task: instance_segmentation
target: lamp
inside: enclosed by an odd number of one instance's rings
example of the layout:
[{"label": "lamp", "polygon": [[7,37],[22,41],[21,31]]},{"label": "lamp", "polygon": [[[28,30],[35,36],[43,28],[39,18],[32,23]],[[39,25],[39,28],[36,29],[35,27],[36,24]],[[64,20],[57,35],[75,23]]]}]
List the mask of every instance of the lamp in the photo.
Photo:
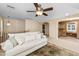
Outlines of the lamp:
[{"label": "lamp", "polygon": [[[6,25],[9,26],[11,25],[10,21],[8,21]],[[10,17],[9,15],[8,18]]]},{"label": "lamp", "polygon": [[9,20],[7,23],[7,26],[10,26],[11,24]]}]

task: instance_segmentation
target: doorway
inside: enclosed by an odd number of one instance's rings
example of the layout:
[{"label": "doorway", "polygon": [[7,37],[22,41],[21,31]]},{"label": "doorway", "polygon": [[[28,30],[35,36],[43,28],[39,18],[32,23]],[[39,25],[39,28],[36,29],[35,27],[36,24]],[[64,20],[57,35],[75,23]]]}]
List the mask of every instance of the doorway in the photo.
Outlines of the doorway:
[{"label": "doorway", "polygon": [[78,21],[76,20],[72,20],[74,21],[62,21],[58,23],[58,37],[64,39],[78,39],[78,26],[77,28],[78,24]]},{"label": "doorway", "polygon": [[49,36],[49,23],[45,22],[44,24],[43,22],[42,29],[43,34],[47,36],[48,38]]}]

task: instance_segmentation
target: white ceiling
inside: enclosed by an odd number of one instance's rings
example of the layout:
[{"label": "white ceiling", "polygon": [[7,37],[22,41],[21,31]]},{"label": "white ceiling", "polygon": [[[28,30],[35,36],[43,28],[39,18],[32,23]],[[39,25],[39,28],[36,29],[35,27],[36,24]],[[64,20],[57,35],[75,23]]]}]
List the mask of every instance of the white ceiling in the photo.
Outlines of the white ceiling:
[{"label": "white ceiling", "polygon": [[[74,15],[79,13],[79,4],[77,3],[72,3],[74,4],[70,3],[69,4],[67,3],[43,3],[41,4],[43,8],[53,7],[55,9],[52,11],[45,12],[49,15],[47,16],[42,16],[44,15],[36,17],[35,18],[35,13],[33,12],[26,13],[28,12],[25,11],[30,10],[35,10],[35,8],[33,4],[31,3],[0,3],[0,16],[6,17],[6,19],[9,15],[11,17],[9,18],[20,19],[27,19],[40,20],[47,20],[54,19],[68,17],[65,15],[70,15],[68,16]],[[12,6],[16,8],[14,9],[10,9],[12,8],[7,7],[7,5],[11,5]]]}]

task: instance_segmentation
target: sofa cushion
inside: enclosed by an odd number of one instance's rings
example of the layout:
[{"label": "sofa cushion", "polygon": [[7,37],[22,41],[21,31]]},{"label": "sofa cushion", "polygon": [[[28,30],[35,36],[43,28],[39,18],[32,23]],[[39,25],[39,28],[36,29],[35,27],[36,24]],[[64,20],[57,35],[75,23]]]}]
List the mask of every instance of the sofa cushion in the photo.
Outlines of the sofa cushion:
[{"label": "sofa cushion", "polygon": [[33,33],[30,33],[26,34],[25,40],[27,41],[30,40],[35,40],[37,38],[35,38],[37,34]]},{"label": "sofa cushion", "polygon": [[41,33],[39,33],[34,37],[37,39],[41,39],[42,37]]},{"label": "sofa cushion", "polygon": [[28,40],[32,41],[30,40],[35,40],[35,36],[33,35],[27,35],[25,39],[25,41],[30,41]]},{"label": "sofa cushion", "polygon": [[37,32],[33,33],[35,32],[31,33],[31,32],[27,35],[26,35],[25,39],[26,41],[30,41],[34,40],[41,39],[43,35],[42,34],[42,33]]}]

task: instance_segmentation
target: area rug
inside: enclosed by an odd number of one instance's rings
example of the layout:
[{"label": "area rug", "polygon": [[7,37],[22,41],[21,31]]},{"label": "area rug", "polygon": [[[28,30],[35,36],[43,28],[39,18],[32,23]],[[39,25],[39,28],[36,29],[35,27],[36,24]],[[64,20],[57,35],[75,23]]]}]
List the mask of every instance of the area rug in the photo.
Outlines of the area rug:
[{"label": "area rug", "polygon": [[79,54],[75,52],[62,48],[55,46],[57,45],[52,45],[48,44],[47,45],[39,49],[28,55],[29,56],[79,56]]}]

